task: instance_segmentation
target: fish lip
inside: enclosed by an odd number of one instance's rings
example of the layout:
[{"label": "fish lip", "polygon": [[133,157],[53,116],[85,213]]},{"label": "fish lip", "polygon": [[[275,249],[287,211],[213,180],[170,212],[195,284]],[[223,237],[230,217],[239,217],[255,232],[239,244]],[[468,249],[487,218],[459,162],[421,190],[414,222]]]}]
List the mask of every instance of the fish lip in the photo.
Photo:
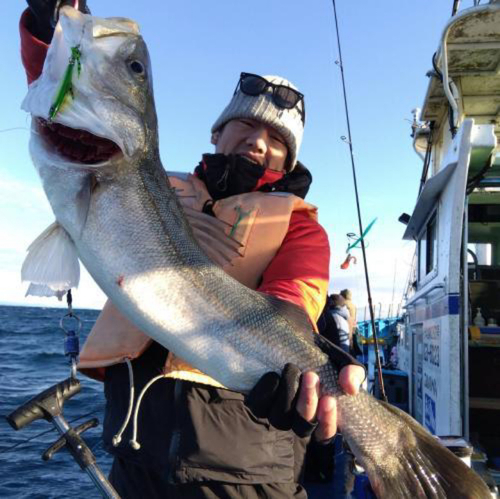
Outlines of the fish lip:
[{"label": "fish lip", "polygon": [[58,122],[45,119],[45,118],[34,116],[34,127],[40,141],[46,152],[55,157],[66,164],[77,165],[81,165],[87,167],[99,167],[109,163],[114,160],[125,155],[119,146],[113,141],[105,137],[95,135],[90,131],[82,129],[69,127]]}]

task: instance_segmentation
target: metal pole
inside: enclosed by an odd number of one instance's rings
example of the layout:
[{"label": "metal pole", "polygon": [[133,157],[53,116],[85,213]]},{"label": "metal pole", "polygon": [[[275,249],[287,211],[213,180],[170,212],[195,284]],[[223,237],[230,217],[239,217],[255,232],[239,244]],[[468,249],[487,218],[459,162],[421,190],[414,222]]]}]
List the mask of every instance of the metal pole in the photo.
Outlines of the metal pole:
[{"label": "metal pole", "polygon": [[[82,468],[89,476],[99,490],[100,490],[103,497],[113,499],[120,499],[120,497],[99,468],[96,464],[88,464],[86,467]],[[56,416],[51,419],[54,425],[61,436],[65,436],[70,429],[71,429],[63,416]],[[82,443],[80,449],[84,449],[85,443]]]}]

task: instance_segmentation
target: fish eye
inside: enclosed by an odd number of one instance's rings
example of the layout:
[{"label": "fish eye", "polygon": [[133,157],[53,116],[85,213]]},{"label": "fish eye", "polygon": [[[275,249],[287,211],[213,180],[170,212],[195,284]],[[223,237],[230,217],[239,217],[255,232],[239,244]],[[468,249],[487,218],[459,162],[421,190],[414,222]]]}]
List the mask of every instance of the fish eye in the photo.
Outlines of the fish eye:
[{"label": "fish eye", "polygon": [[129,66],[132,71],[137,74],[143,74],[144,72],[144,68],[143,64],[140,61],[134,60],[130,62],[129,61]]}]

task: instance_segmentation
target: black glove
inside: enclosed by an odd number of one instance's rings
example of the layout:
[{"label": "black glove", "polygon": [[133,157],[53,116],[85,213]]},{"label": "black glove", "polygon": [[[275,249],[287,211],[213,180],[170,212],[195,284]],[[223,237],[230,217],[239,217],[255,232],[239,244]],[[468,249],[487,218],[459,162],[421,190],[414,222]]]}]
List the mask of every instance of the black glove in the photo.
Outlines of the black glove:
[{"label": "black glove", "polygon": [[[50,43],[52,36],[59,17],[59,11],[62,6],[67,5],[74,6],[76,0],[27,0],[28,5],[32,15],[32,17],[28,27],[31,33],[40,40],[46,43]],[[78,8],[81,12],[90,13],[86,0],[79,0],[78,4]]]},{"label": "black glove", "polygon": [[299,415],[295,408],[296,403],[299,391],[301,372],[296,365],[290,363],[285,365],[281,375],[274,372],[270,372],[263,375],[249,394],[246,400],[246,404],[252,411],[254,415],[260,418],[267,418],[272,426],[280,430],[286,431],[292,429],[300,438],[308,436],[313,432],[318,423],[309,423]]}]

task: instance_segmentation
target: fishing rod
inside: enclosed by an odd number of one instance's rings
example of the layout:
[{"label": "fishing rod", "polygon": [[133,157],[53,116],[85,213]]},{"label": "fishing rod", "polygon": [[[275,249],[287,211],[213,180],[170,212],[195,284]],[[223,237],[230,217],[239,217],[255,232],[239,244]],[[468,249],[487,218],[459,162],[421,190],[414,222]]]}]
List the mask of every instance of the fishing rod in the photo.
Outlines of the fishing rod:
[{"label": "fishing rod", "polygon": [[[336,1],[332,0],[333,5],[337,42],[339,54],[339,58],[338,65],[340,68],[343,91],[344,104],[348,137],[345,141],[349,146],[354,184],[359,230],[360,235],[364,235],[360,206],[356,172],[353,150],[348,105],[343,62],[336,5]],[[370,285],[366,255],[366,250],[364,237],[360,237],[365,273],[366,286],[367,290],[371,325],[373,333],[376,361],[381,398],[387,403],[387,397],[385,391],[383,380],[379,353],[378,338],[375,323]]]}]

